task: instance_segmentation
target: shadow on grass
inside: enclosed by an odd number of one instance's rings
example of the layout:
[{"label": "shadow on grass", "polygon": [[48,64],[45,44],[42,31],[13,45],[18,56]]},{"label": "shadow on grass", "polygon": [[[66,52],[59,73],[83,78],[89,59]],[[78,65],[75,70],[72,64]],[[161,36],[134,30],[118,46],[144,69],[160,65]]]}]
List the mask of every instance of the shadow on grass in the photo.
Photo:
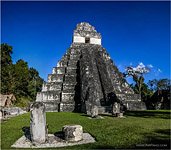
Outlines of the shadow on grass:
[{"label": "shadow on grass", "polygon": [[137,143],[136,148],[147,149],[170,149],[170,132],[171,130],[169,129],[159,129],[161,130],[156,130],[152,133],[150,133],[144,134],[144,136],[146,143],[144,144],[138,144]]},{"label": "shadow on grass", "polygon": [[154,111],[127,111],[125,114],[125,115],[130,116],[138,117],[149,118],[157,118],[166,119],[170,119],[170,112],[164,112],[160,111],[162,112],[158,111],[160,112]]},{"label": "shadow on grass", "polygon": [[22,130],[24,133],[25,137],[31,141],[31,140],[30,127],[26,126],[25,125],[22,129]]}]

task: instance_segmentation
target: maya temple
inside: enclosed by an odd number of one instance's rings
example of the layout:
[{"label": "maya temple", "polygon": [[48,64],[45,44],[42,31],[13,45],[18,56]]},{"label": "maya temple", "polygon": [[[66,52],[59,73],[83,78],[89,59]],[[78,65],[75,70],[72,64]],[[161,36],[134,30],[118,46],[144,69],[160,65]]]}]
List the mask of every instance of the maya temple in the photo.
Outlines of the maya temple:
[{"label": "maya temple", "polygon": [[105,48],[102,47],[101,43],[102,39],[101,34],[96,31],[95,28],[88,23],[84,22],[78,24],[73,34],[73,40],[71,45],[68,49],[66,53],[57,64],[57,66],[52,69],[52,73],[48,75],[48,81],[43,83],[41,92],[37,93],[36,101],[40,101],[44,102],[46,107],[46,111],[55,111],[59,112],[64,111],[73,111],[80,112],[89,113],[92,106],[97,106],[99,113],[106,113],[111,112],[113,102],[118,101],[128,110],[136,110],[145,109],[145,104],[141,100],[140,95],[134,93],[133,89],[129,85],[124,78],[122,74],[111,59]]}]

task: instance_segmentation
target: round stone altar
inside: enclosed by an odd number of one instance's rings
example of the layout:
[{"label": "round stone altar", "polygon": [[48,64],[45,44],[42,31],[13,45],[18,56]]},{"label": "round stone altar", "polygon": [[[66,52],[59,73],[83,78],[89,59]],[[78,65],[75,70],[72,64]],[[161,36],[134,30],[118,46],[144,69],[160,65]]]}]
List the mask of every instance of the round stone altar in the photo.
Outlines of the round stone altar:
[{"label": "round stone altar", "polygon": [[66,141],[75,142],[79,141],[83,139],[83,129],[81,125],[65,125],[62,130],[64,133],[64,137]]}]

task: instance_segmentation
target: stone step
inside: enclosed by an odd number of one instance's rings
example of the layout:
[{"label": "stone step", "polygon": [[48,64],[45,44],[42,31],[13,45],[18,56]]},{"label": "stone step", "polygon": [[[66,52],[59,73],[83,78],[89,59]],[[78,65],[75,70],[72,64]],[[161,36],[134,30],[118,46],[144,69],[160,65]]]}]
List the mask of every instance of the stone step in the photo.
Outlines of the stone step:
[{"label": "stone step", "polygon": [[57,67],[67,67],[67,64],[68,60],[66,61],[60,61],[57,63]]},{"label": "stone step", "polygon": [[117,97],[122,101],[141,101],[141,96],[138,94],[116,94]]},{"label": "stone step", "polygon": [[69,90],[67,89],[74,90],[76,85],[76,84],[63,84],[63,90]]},{"label": "stone step", "polygon": [[76,83],[74,84],[63,83],[63,90],[71,89],[75,89]]},{"label": "stone step", "polygon": [[75,92],[70,93],[66,93],[62,92],[62,97],[61,102],[64,102],[73,103],[74,101]]},{"label": "stone step", "polygon": [[52,74],[65,74],[65,67],[53,67]]},{"label": "stone step", "polygon": [[75,75],[75,77],[78,69],[75,69],[74,67],[74,69],[70,67],[67,67],[66,72],[66,74],[71,75]]},{"label": "stone step", "polygon": [[70,60],[79,60],[80,55],[78,54],[71,54],[70,56]]},{"label": "stone step", "polygon": [[98,106],[98,113],[100,114],[111,113],[112,111],[112,106]]},{"label": "stone step", "polygon": [[58,112],[59,110],[60,102],[56,101],[44,101],[43,103],[45,104],[45,108],[47,112]]},{"label": "stone step", "polygon": [[70,75],[66,74],[65,77],[65,81],[63,82],[70,84],[75,84],[76,82],[76,76],[74,75]]},{"label": "stone step", "polygon": [[74,102],[70,103],[66,103],[62,102],[61,104],[60,102],[60,112],[70,112],[74,111],[75,107],[75,103]]},{"label": "stone step", "polygon": [[68,67],[76,67],[77,65],[78,60],[69,60],[68,63]]},{"label": "stone step", "polygon": [[43,102],[44,101],[55,100],[60,102],[61,92],[62,91],[43,91],[45,92],[41,92]]},{"label": "stone step", "polygon": [[57,90],[57,91],[62,89],[62,82],[50,82],[48,83],[44,83],[42,87],[42,91],[50,91]]},{"label": "stone step", "polygon": [[48,77],[48,82],[63,82],[63,80],[64,74],[49,74]]},{"label": "stone step", "polygon": [[137,100],[133,101],[127,101],[123,102],[124,106],[126,106],[127,110],[132,110],[130,111],[137,110],[146,110],[147,109],[145,103],[141,101],[135,101]]},{"label": "stone step", "polygon": [[73,55],[80,55],[80,50],[78,49],[71,48],[70,50],[70,54]]},{"label": "stone step", "polygon": [[75,91],[75,87],[74,87],[70,89],[65,88],[65,90],[64,88],[62,92],[67,93],[74,93]]}]

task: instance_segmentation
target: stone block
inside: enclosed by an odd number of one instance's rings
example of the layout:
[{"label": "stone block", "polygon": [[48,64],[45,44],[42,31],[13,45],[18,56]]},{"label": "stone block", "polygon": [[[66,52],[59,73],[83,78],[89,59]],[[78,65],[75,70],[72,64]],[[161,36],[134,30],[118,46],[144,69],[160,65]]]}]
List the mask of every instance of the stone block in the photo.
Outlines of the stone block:
[{"label": "stone block", "polygon": [[77,69],[72,69],[74,68],[67,67],[67,69],[66,73],[70,75],[75,75],[76,77]]},{"label": "stone block", "polygon": [[38,92],[36,96],[36,101],[42,101],[43,100],[43,96],[42,92]]},{"label": "stone block", "polygon": [[76,76],[72,75],[74,76],[69,75],[65,75],[65,83],[73,84],[76,83]]},{"label": "stone block", "polygon": [[74,102],[74,99],[75,93],[63,93],[62,91],[62,102]]},{"label": "stone block", "polygon": [[72,54],[71,52],[70,59],[71,60],[78,60],[80,56],[79,54]]},{"label": "stone block", "polygon": [[42,101],[50,101],[51,100],[60,101],[60,92],[62,91],[43,91],[45,92],[41,92],[43,100],[42,98]]},{"label": "stone block", "polygon": [[67,58],[66,60],[60,61],[57,63],[57,67],[67,67]]},{"label": "stone block", "polygon": [[45,143],[45,142],[47,139],[47,133],[46,124],[46,120],[45,105],[41,102],[36,102],[32,104],[30,109],[31,113],[30,131],[31,135],[31,139],[33,143]]},{"label": "stone block", "polygon": [[127,101],[123,102],[126,107],[127,110],[134,110],[132,111],[137,110],[146,110],[147,109],[145,103],[141,101],[135,101],[137,100],[133,101]]},{"label": "stone block", "polygon": [[59,110],[59,103],[61,102],[53,100],[52,101],[48,101],[44,102],[46,111],[51,112],[58,112]]},{"label": "stone block", "polygon": [[60,110],[58,111],[63,112],[73,112],[75,108],[75,103],[73,102],[71,103],[60,103]]},{"label": "stone block", "polygon": [[74,90],[75,89],[75,85],[77,84],[65,84],[64,82],[63,86],[63,90],[72,89]]},{"label": "stone block", "polygon": [[75,91],[74,87],[75,88],[74,86],[73,88],[68,89],[70,88],[63,89],[63,92],[66,93],[74,93]]},{"label": "stone block", "polygon": [[68,65],[69,67],[72,66],[70,67],[74,66],[72,67],[77,66],[77,64],[78,60],[69,60]]},{"label": "stone block", "polygon": [[81,125],[67,125],[63,127],[62,131],[64,132],[64,136],[65,140],[71,142],[75,142],[79,141],[83,139],[83,129]]},{"label": "stone block", "polygon": [[123,113],[119,113],[118,112],[117,117],[122,118],[124,118]]},{"label": "stone block", "polygon": [[73,38],[73,43],[85,43],[85,37],[75,36]]},{"label": "stone block", "polygon": [[56,73],[59,74],[64,74],[65,72],[65,67],[57,67],[56,69]]},{"label": "stone block", "polygon": [[52,74],[65,74],[65,67],[54,67],[52,71]]},{"label": "stone block", "polygon": [[120,104],[116,102],[113,104],[113,108],[112,113],[115,114],[115,115],[120,113]]},{"label": "stone block", "polygon": [[101,45],[101,39],[95,38],[90,38],[90,44],[96,44]]},{"label": "stone block", "polygon": [[94,104],[91,108],[91,116],[92,118],[96,118],[98,115],[98,107],[95,105]]},{"label": "stone block", "polygon": [[65,75],[61,74],[49,74],[48,77],[48,82],[63,82],[63,76]]},{"label": "stone block", "polygon": [[50,82],[48,83],[44,83],[42,89],[42,93],[44,91],[48,91],[61,90],[62,86],[62,82]]}]

